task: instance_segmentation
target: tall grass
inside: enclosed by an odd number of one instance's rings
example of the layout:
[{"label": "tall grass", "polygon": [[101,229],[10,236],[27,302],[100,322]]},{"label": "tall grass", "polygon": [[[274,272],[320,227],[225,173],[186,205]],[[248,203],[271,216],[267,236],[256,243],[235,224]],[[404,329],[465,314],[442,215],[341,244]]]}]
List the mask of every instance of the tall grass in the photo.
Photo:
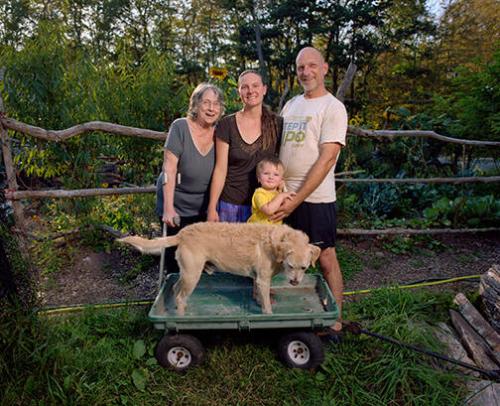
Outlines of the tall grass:
[{"label": "tall grass", "polygon": [[[19,314],[8,319],[2,318],[0,329],[2,352],[0,360],[0,405],[106,405],[110,404],[133,405],[173,404],[182,405],[457,405],[464,396],[462,378],[432,366],[430,360],[412,352],[365,337],[348,336],[339,346],[327,346],[327,357],[323,365],[315,372],[287,369],[276,358],[274,349],[275,337],[272,333],[249,334],[207,333],[201,340],[207,344],[208,356],[203,365],[182,375],[160,368],[151,354],[162,333],[152,329],[146,318],[146,308],[126,308],[119,310],[88,310],[80,314],[47,318]],[[383,291],[346,306],[347,318],[361,320],[374,331],[428,347],[435,348],[425,323],[445,319],[451,298],[444,296],[436,297],[425,294],[399,291]]]}]

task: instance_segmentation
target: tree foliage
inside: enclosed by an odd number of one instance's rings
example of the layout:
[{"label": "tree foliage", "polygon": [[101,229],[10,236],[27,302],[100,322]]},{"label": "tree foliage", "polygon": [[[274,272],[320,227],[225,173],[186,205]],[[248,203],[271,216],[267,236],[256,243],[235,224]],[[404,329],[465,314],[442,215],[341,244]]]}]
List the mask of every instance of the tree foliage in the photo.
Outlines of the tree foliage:
[{"label": "tree foliage", "polygon": [[[297,52],[302,46],[313,45],[322,50],[330,67],[326,87],[335,92],[349,63],[354,61],[359,68],[346,100],[352,124],[373,128],[427,129],[458,137],[480,139],[499,139],[498,32],[500,9],[496,0],[451,0],[440,20],[430,14],[424,0],[277,0],[192,0],[188,2],[177,0],[5,0],[0,3],[0,67],[6,67],[5,79],[0,85],[8,116],[49,129],[59,129],[90,120],[99,120],[165,131],[173,119],[185,113],[190,92],[200,81],[214,80],[226,93],[226,111],[231,112],[240,108],[234,82],[242,69],[255,68],[264,72],[269,85],[267,101],[274,109],[283,99],[301,91],[296,82],[294,63]],[[97,174],[105,156],[120,161],[126,182],[140,184],[153,182],[161,163],[161,142],[91,133],[60,144],[43,142],[18,134],[14,138],[15,158],[25,182],[43,181],[47,184],[76,188],[99,186]],[[351,139],[347,150],[342,155],[338,170],[361,170],[379,176],[407,176],[450,175],[457,172],[459,160],[468,164],[477,156],[499,156],[496,152],[449,146],[430,141],[400,140],[390,143]],[[212,66],[227,67],[229,74],[225,80],[210,79],[208,72]],[[438,157],[450,157],[451,167],[440,165]]]}]

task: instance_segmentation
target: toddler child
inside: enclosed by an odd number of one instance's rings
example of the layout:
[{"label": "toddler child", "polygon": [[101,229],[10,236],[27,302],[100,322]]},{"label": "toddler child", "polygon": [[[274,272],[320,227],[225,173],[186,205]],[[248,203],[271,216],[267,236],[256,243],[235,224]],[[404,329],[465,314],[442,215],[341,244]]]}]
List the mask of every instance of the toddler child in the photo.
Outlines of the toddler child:
[{"label": "toddler child", "polygon": [[290,199],[296,194],[291,192],[283,192],[279,191],[283,188],[283,180],[284,168],[282,163],[278,158],[272,157],[263,159],[257,164],[256,171],[257,178],[261,186],[255,190],[252,199],[252,214],[248,221],[250,223],[277,224],[281,224],[283,221],[272,221],[268,218],[272,216],[286,199]]}]

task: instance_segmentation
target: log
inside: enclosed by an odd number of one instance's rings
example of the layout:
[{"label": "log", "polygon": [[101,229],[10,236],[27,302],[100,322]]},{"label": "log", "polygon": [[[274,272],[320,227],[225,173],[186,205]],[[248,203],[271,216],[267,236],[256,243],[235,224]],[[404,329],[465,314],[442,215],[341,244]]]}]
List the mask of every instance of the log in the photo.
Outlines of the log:
[{"label": "log", "polygon": [[12,200],[17,200],[30,198],[30,199],[53,198],[74,198],[79,197],[102,196],[114,195],[135,194],[149,193],[156,192],[156,186],[149,186],[147,187],[136,187],[114,188],[103,188],[85,189],[63,190],[21,191],[11,191],[6,194],[6,198]]},{"label": "log", "polygon": [[349,229],[338,229],[336,234],[345,236],[352,235],[370,235],[374,236],[391,235],[411,235],[446,234],[476,233],[481,232],[487,232],[500,231],[500,228],[494,227],[490,227],[488,228],[453,229],[411,229],[401,228],[379,229],[354,229],[356,228]]},{"label": "log", "polygon": [[[0,121],[0,136],[2,147],[2,152],[7,180],[7,184],[10,191],[14,191],[18,189],[15,167],[13,161],[11,147],[11,141],[7,130]],[[13,211],[16,227],[23,232],[26,230],[26,223],[24,215],[24,209],[22,203],[18,201],[12,202]],[[3,101],[0,93],[0,107],[3,107]],[[0,118],[3,113],[0,109]],[[7,192],[5,194],[6,199],[8,199]]]},{"label": "log", "polygon": [[459,293],[455,296],[454,303],[458,305],[458,310],[462,315],[476,331],[477,333],[481,335],[491,348],[495,354],[497,362],[500,364],[500,336],[483,317],[479,312],[462,293]]},{"label": "log", "polygon": [[413,138],[417,137],[430,138],[446,142],[465,145],[486,146],[500,147],[500,142],[494,141],[483,141],[459,139],[441,135],[433,131],[417,130],[367,130],[352,126],[348,126],[348,134],[361,137],[372,138],[386,137],[390,139],[403,136]]},{"label": "log", "polygon": [[[5,128],[20,132],[37,138],[59,142],[83,133],[93,131],[98,131],[122,135],[140,137],[158,140],[165,140],[167,134],[163,132],[140,128],[126,126],[107,122],[95,121],[79,124],[63,130],[48,130],[21,122],[12,118],[0,116],[0,121]],[[358,136],[375,139],[385,137],[392,139],[396,137],[416,137],[431,138],[446,142],[467,145],[500,147],[500,142],[494,141],[484,141],[459,139],[441,135],[433,131],[409,130],[370,130],[349,126],[348,129],[348,134],[352,136]]]},{"label": "log", "polygon": [[364,171],[366,170],[355,170],[351,171],[339,172],[335,173],[335,177],[348,176],[357,174],[366,172]]},{"label": "log", "polygon": [[479,292],[480,295],[485,308],[485,312],[491,324],[496,331],[500,334],[500,267],[498,264],[494,264],[489,270],[482,275],[480,279]]},{"label": "log", "polygon": [[494,383],[490,381],[484,380],[471,380],[467,382],[467,387],[469,391],[470,395],[464,402],[464,406],[496,406],[500,405],[500,383]]},{"label": "log", "polygon": [[487,177],[485,176],[477,177],[456,177],[434,178],[345,178],[335,179],[335,183],[380,183],[403,184],[419,184],[423,183],[428,184],[453,184],[476,183],[493,183],[500,182],[500,176],[491,176]]},{"label": "log", "polygon": [[[441,322],[432,330],[437,339],[445,345],[447,350],[446,354],[452,358],[468,364],[475,365],[474,361],[468,356],[466,351],[456,336],[447,324]],[[463,367],[448,363],[442,363],[449,368],[453,368],[455,367],[462,373],[473,376],[478,377],[480,376],[479,372]]]},{"label": "log", "polygon": [[290,92],[289,86],[287,81],[285,81],[285,86],[281,96],[279,100],[278,109],[277,111],[280,113],[284,105],[286,97],[288,96],[289,90]]},{"label": "log", "polygon": [[94,121],[76,125],[72,127],[62,130],[48,130],[21,122],[11,118],[5,117],[0,117],[0,120],[4,127],[16,131],[38,138],[46,140],[59,142],[87,132],[97,131],[121,135],[139,137],[157,140],[165,140],[167,134],[163,132],[127,126],[106,122],[98,121]]},{"label": "log", "polygon": [[[134,191],[124,190],[127,188],[119,188],[113,193],[102,191],[110,189],[101,189],[97,188],[91,189],[59,190],[52,190],[32,191],[26,190],[20,191],[12,189],[5,197],[10,200],[19,200],[29,198],[35,199],[49,197],[79,197],[116,194],[148,193],[154,191],[149,187],[133,187]],[[500,182],[500,176],[482,177],[452,178],[404,179],[336,179],[336,183],[451,183],[455,184],[466,183],[487,183]],[[101,172],[101,176],[108,176],[121,181],[123,177],[118,174],[114,174],[107,172]]]},{"label": "log", "polygon": [[457,332],[464,347],[479,367],[489,370],[495,370],[499,367],[490,355],[491,355],[491,351],[488,346],[488,345],[480,335],[476,333],[474,329],[469,324],[458,312],[450,309],[449,313],[454,327]]},{"label": "log", "polygon": [[357,70],[357,66],[351,61],[347,69],[342,82],[337,90],[336,94],[336,98],[342,102],[344,102],[345,96],[345,94],[347,90],[350,86],[354,78],[355,74]]}]

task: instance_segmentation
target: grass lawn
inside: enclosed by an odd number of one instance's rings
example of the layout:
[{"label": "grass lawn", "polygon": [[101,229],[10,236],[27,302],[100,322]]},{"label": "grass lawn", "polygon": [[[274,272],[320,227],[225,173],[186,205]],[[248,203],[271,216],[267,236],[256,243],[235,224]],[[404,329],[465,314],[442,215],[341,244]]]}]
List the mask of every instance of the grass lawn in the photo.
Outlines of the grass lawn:
[{"label": "grass lawn", "polygon": [[[203,365],[184,374],[173,373],[160,367],[152,355],[162,332],[153,329],[146,317],[147,308],[136,307],[106,310],[89,309],[81,313],[62,316],[28,316],[4,306],[0,313],[0,337],[2,349],[0,361],[0,405],[7,405],[250,405],[459,405],[465,396],[464,377],[437,368],[432,360],[421,355],[362,336],[348,336],[342,344],[335,346],[328,344],[326,360],[316,371],[286,369],[277,359],[274,340],[264,334],[211,334],[206,338],[208,354]],[[452,297],[445,294],[438,296],[416,291],[381,291],[345,306],[345,318],[359,321],[371,330],[436,350],[440,349],[429,333],[428,324],[446,320]]]}]

